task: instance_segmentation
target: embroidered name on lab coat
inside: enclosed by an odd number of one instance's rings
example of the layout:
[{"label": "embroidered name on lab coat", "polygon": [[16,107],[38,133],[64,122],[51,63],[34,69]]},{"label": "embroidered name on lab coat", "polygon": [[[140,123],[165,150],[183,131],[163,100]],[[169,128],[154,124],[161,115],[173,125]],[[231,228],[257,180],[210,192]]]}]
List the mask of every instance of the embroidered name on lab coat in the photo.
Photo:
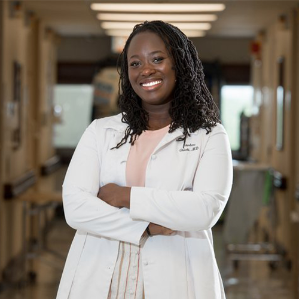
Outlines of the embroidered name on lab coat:
[{"label": "embroidered name on lab coat", "polygon": [[199,150],[199,147],[194,144],[188,143],[190,144],[185,144],[185,147],[184,147],[179,150],[179,152],[187,152]]}]

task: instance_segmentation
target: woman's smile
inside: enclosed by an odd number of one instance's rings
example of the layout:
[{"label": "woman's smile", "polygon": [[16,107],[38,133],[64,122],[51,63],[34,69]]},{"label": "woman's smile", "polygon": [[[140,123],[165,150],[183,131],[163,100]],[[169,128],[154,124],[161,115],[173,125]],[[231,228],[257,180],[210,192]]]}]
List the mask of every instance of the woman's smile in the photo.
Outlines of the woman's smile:
[{"label": "woman's smile", "polygon": [[159,87],[161,86],[162,82],[162,80],[150,80],[146,81],[139,84],[144,88],[142,89],[147,90],[149,91],[154,90]]},{"label": "woman's smile", "polygon": [[162,80],[145,80],[147,81],[142,81],[142,83],[140,83],[140,87],[141,86],[143,90],[148,91],[154,91],[158,88],[160,88],[163,82]]}]

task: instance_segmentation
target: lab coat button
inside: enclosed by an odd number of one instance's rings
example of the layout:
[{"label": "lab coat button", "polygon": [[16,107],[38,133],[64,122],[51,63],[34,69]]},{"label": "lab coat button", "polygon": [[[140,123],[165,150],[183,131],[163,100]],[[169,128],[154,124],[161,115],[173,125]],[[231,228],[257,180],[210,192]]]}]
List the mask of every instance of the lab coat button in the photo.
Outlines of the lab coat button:
[{"label": "lab coat button", "polygon": [[144,261],[144,265],[147,266],[148,265],[148,261]]},{"label": "lab coat button", "polygon": [[152,155],[151,159],[152,157],[152,160],[154,160],[158,157],[156,155]]}]

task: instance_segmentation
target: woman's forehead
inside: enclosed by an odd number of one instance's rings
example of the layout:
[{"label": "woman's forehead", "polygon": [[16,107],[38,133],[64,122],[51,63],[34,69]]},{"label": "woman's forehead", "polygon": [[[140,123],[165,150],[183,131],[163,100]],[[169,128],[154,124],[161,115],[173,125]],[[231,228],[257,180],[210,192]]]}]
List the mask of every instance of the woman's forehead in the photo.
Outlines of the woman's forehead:
[{"label": "woman's forehead", "polygon": [[165,51],[167,52],[166,46],[164,42],[160,36],[158,34],[151,31],[145,31],[137,34],[133,37],[128,48],[128,57],[142,50],[146,49],[150,51]]}]

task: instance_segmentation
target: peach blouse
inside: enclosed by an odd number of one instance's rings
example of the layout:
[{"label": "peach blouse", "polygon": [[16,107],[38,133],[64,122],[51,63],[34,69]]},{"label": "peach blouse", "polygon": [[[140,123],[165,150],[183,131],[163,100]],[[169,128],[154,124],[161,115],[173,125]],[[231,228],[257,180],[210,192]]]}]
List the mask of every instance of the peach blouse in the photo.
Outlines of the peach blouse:
[{"label": "peach blouse", "polygon": [[[143,280],[141,257],[143,244],[146,242],[147,237],[143,237],[139,246],[125,242],[120,242],[118,256],[111,283],[108,299],[144,299]],[[148,130],[143,132],[137,139],[134,144],[130,149],[126,167],[126,178],[127,186],[146,186],[145,178],[147,165],[150,158],[154,158],[152,154],[159,143],[169,130],[169,125],[161,129],[152,131]]]}]

